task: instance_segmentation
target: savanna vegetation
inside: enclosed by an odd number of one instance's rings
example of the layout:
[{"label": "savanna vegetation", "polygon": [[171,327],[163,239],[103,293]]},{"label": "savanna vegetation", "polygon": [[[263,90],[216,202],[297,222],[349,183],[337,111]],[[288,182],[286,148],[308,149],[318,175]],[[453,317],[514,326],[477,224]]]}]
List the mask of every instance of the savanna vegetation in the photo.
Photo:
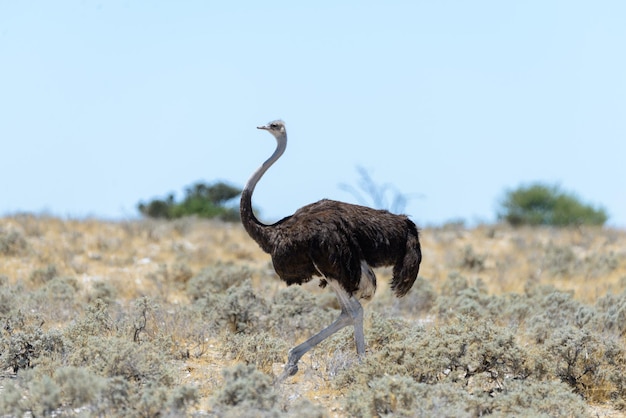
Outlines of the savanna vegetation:
[{"label": "savanna vegetation", "polygon": [[185,188],[185,195],[182,200],[177,201],[174,194],[170,193],[164,198],[156,198],[146,203],[142,201],[137,204],[137,208],[142,215],[146,217],[160,219],[176,219],[189,216],[196,216],[211,219],[215,218],[230,222],[239,220],[238,202],[233,204],[234,199],[240,195],[242,190],[227,183],[219,181],[211,184],[199,182]]},{"label": "savanna vegetation", "polygon": [[378,269],[379,291],[365,306],[367,355],[361,362],[356,358],[351,330],[345,329],[303,357],[298,374],[277,386],[272,382],[281,372],[288,350],[339,315],[334,294],[312,282],[303,287],[286,287],[275,275],[268,258],[236,223],[185,217],[172,220],[150,219],[125,222],[66,220],[42,216],[14,215],[0,220],[0,416],[259,416],[263,417],[436,416],[474,417],[483,416],[621,416],[626,404],[626,231],[580,226],[573,228],[482,226],[471,228],[454,225],[422,229],[424,259],[418,280],[406,298],[395,299],[387,287],[390,270]]},{"label": "savanna vegetation", "polygon": [[507,190],[500,204],[499,218],[514,226],[527,225],[545,225],[561,227],[583,225],[602,226],[608,219],[608,215],[605,209],[582,201],[575,193],[564,191],[557,185],[549,185],[541,183],[534,183],[529,185],[521,185],[515,189]]}]

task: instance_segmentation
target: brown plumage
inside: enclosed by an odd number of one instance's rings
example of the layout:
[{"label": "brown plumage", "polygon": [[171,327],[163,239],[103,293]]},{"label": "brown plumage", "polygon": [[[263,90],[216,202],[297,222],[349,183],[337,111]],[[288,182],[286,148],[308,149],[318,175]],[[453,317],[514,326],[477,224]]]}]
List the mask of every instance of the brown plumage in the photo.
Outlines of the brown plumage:
[{"label": "brown plumage", "polygon": [[288,285],[308,282],[314,276],[321,276],[321,286],[329,284],[336,293],[342,310],[340,317],[328,327],[290,351],[283,378],[297,373],[297,363],[301,356],[321,341],[347,325],[354,325],[357,353],[362,356],[365,350],[362,320],[362,307],[357,299],[370,299],[376,288],[376,280],[372,267],[394,265],[391,287],[397,297],[401,297],[409,291],[417,277],[421,260],[421,252],[417,227],[408,217],[366,207],[325,199],[302,207],[293,214],[271,225],[262,224],[253,213],[251,199],[255,186],[266,171],[283,154],[288,139],[283,121],[275,121],[257,128],[269,131],[277,139],[277,148],[269,159],[253,174],[242,192],[240,208],[242,222],[247,232],[265,252],[271,254],[273,265],[277,273]]}]

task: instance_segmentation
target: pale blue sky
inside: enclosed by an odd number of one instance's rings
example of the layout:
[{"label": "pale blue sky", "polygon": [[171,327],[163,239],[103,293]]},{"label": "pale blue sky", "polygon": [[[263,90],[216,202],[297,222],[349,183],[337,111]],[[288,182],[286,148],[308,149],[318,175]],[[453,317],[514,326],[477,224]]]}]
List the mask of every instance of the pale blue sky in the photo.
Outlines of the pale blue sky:
[{"label": "pale blue sky", "polygon": [[376,182],[393,184],[400,192],[422,196],[411,200],[405,210],[420,225],[438,224],[453,219],[492,222],[503,191],[533,181],[556,183],[590,203],[605,206],[611,217],[609,224],[626,228],[626,1],[481,1],[331,2],[89,1],[0,1],[0,215],[19,211],[46,212],[61,216],[125,219],[137,216],[136,203],[173,192],[182,197],[184,187],[196,181],[224,180],[242,187],[253,170],[275,149],[272,137],[254,127],[280,117],[286,121],[290,140],[287,152],[259,184],[253,200],[265,220],[275,220],[323,197],[356,202],[353,196],[339,187],[340,183],[357,184],[357,165],[367,168]]}]

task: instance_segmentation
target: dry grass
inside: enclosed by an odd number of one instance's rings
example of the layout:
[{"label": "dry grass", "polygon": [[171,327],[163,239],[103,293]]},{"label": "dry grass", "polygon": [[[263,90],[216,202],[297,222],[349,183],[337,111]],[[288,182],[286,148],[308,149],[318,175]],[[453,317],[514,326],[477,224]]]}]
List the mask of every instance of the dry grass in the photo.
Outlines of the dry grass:
[{"label": "dry grass", "polygon": [[[307,312],[289,313],[291,329],[280,329],[281,318],[274,318],[272,304],[286,289],[273,272],[268,255],[263,253],[239,225],[201,220],[109,222],[94,220],[69,220],[18,214],[0,221],[0,282],[23,292],[40,292],[55,278],[63,278],[75,288],[69,313],[64,315],[43,306],[37,314],[44,317],[43,331],[62,330],[98,298],[108,299],[117,314],[132,316],[138,300],[146,298],[156,305],[135,318],[135,335],[147,341],[168,340],[166,351],[171,352],[172,386],[189,385],[198,389],[198,401],[187,413],[228,415],[214,405],[217,394],[224,389],[223,371],[242,363],[248,363],[270,376],[279,374],[286,355],[285,348],[301,341],[324,325],[336,314],[336,305],[331,294],[311,283],[303,287],[313,298],[296,293],[287,296],[318,305]],[[455,312],[462,290],[450,277],[463,277],[469,289],[479,289],[477,297],[490,298],[529,294],[529,289],[550,285],[563,292],[572,292],[574,301],[584,306],[593,306],[605,295],[618,295],[626,290],[626,232],[592,228],[570,229],[509,228],[504,226],[482,226],[472,229],[448,226],[421,231],[424,261],[420,272],[424,287],[412,291],[405,300],[394,300],[386,286],[390,270],[378,270],[380,288],[373,301],[366,305],[369,357],[390,348],[407,323],[423,325],[426,333],[448,325],[437,312]],[[316,411],[328,416],[349,416],[351,399],[356,399],[349,382],[356,382],[364,376],[346,376],[345,370],[361,367],[353,354],[351,334],[348,329],[303,357],[299,373],[277,389],[279,409],[295,412],[303,400],[322,407]],[[252,290],[251,296],[243,294],[244,281],[235,286],[223,283],[223,294],[235,301],[228,305],[221,299],[214,299],[201,287],[191,292],[188,285],[199,277],[206,267],[244,269]],[[586,398],[599,416],[618,415],[617,409],[626,401],[617,401],[604,393],[615,389],[615,384],[606,382],[608,389],[590,387]],[[249,340],[235,340],[239,338],[261,338],[253,344],[264,349],[256,357],[249,354]],[[246,313],[241,305],[231,314],[220,314],[216,309],[225,310],[235,302],[245,304]],[[614,338],[618,348],[626,349],[623,333]],[[517,344],[528,344],[533,340],[529,331]],[[374,385],[394,385],[400,383],[378,379]],[[0,382],[12,376],[11,370],[5,370]],[[10,313],[1,311],[0,319],[5,323]],[[259,329],[259,324],[274,324],[271,329]],[[400,321],[397,326],[387,322],[394,316]],[[55,364],[46,372],[53,377]],[[184,309],[191,306],[198,307],[194,312]],[[338,386],[338,381],[347,381],[346,386]]]}]

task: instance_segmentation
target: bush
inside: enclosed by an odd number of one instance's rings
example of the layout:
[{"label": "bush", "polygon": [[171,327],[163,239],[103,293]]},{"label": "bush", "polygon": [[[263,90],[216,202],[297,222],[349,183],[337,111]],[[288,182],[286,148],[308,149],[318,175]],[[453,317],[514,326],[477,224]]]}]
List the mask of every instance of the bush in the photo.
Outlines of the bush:
[{"label": "bush", "polygon": [[104,388],[106,383],[106,379],[97,375],[86,368],[68,367],[61,367],[54,372],[54,380],[59,386],[63,395],[65,404],[72,407],[80,407],[84,405],[96,402],[99,398],[101,393]]},{"label": "bush", "polygon": [[601,325],[604,330],[615,334],[622,337],[626,334],[626,292],[624,292],[620,295],[607,295],[599,299],[597,303],[597,307],[601,314]]},{"label": "bush", "polygon": [[185,198],[180,202],[176,202],[173,194],[168,195],[165,199],[155,199],[148,203],[140,202],[137,207],[140,213],[145,216],[153,218],[158,218],[173,219],[188,216],[198,216],[204,218],[218,218],[227,221],[235,222],[239,220],[239,214],[238,209],[226,206],[228,202],[238,196],[242,190],[222,182],[218,182],[211,185],[200,182],[185,189]]},{"label": "bush", "polygon": [[397,376],[384,376],[371,382],[370,386],[373,392],[372,403],[373,409],[377,415],[385,415],[393,413],[400,415],[411,415],[417,405],[418,401],[417,397],[419,390],[418,388],[419,384],[410,378],[396,375]]},{"label": "bush", "polygon": [[513,226],[530,225],[568,226],[573,225],[603,225],[609,217],[603,208],[595,208],[591,205],[582,203],[576,195],[562,191],[558,186],[550,186],[537,183],[529,186],[521,186],[514,190],[509,190],[500,204],[501,210],[498,214],[498,218],[504,220]]},{"label": "bush", "polygon": [[545,286],[537,289],[535,294],[532,294],[530,300],[534,307],[534,312],[530,314],[527,320],[527,332],[538,344],[542,344],[553,334],[555,329],[567,326],[578,326],[582,318],[577,315],[584,307],[582,303],[574,299],[572,293],[560,292],[550,286]]},{"label": "bush", "polygon": [[225,296],[217,306],[218,315],[219,319],[227,324],[231,331],[236,333],[243,332],[251,333],[257,331],[257,326],[262,316],[267,313],[265,302],[262,298],[257,297],[251,284],[250,280],[246,280],[240,285],[230,287],[227,291]]},{"label": "bush", "polygon": [[544,359],[549,366],[551,374],[570,386],[574,392],[580,395],[589,401],[604,402],[609,399],[624,400],[624,372],[626,364],[626,354],[622,346],[609,339],[605,340],[588,329],[579,330],[573,327],[566,327],[560,329],[556,329],[552,336],[546,341]]},{"label": "bush", "polygon": [[15,256],[23,254],[28,247],[27,241],[20,232],[13,230],[5,230],[4,228],[0,228],[0,255],[11,256]]},{"label": "bush", "polygon": [[253,365],[244,365],[240,364],[223,371],[224,382],[220,389],[215,393],[214,401],[217,407],[237,407],[245,406],[253,409],[264,410],[270,410],[276,404],[277,396],[272,385],[271,378],[259,371]]},{"label": "bush", "polygon": [[29,369],[36,366],[43,358],[52,359],[62,358],[67,349],[61,334],[55,330],[44,331],[41,326],[40,318],[19,316],[19,314],[14,317],[8,319],[4,327],[5,331],[0,339],[0,369],[4,370],[10,368],[15,373],[21,370]]},{"label": "bush", "polygon": [[493,402],[493,411],[495,416],[549,416],[586,417],[590,416],[586,406],[580,397],[572,393],[564,383],[551,381],[545,382],[511,381],[507,387],[499,394],[495,398]]},{"label": "bush", "polygon": [[488,414],[491,401],[484,396],[472,396],[460,385],[448,382],[433,384],[419,383],[408,377],[401,375],[386,375],[372,380],[365,389],[363,386],[353,388],[348,394],[344,403],[346,409],[350,416],[389,416],[412,417],[432,417],[436,416],[451,417],[469,417],[484,416]]},{"label": "bush", "polygon": [[100,280],[93,283],[91,290],[88,296],[88,300],[93,301],[100,299],[104,304],[109,305],[115,302],[118,292],[116,288],[110,283],[107,281]]},{"label": "bush", "polygon": [[217,264],[205,268],[187,282],[186,286],[189,297],[194,301],[223,293],[232,286],[240,284],[251,277],[251,273],[249,269],[233,265],[225,264]]},{"label": "bush", "polygon": [[475,280],[474,286],[470,286],[470,281],[466,278],[456,273],[451,273],[443,284],[441,294],[436,300],[433,309],[437,316],[442,318],[455,317],[460,314],[477,318],[489,315],[487,308],[491,300],[487,293],[484,283],[479,279]]},{"label": "bush", "polygon": [[261,297],[257,297],[251,284],[250,279],[246,279],[237,285],[230,286],[225,292],[217,293],[209,291],[205,292],[204,296],[194,302],[194,308],[199,312],[210,327],[221,328],[231,332],[238,333],[242,332],[249,333],[256,332],[261,320],[265,317],[268,312],[265,300]]},{"label": "bush", "polygon": [[[368,334],[374,336],[370,343],[375,348],[363,358],[357,367],[348,367],[340,370],[333,382],[336,389],[340,389],[353,385],[363,385],[375,378],[387,374],[410,375],[414,372],[417,373],[424,368],[420,364],[422,357],[417,347],[424,339],[428,338],[424,329],[420,327],[414,327],[403,328],[401,332],[392,332],[395,327],[390,321],[379,317],[373,317],[373,325]],[[386,323],[391,330],[382,331]]]},{"label": "bush", "polygon": [[244,334],[236,334],[228,336],[224,347],[227,354],[231,354],[239,362],[243,362],[246,364],[251,364],[255,366],[264,373],[271,374],[273,363],[284,363],[286,359],[288,348],[283,338],[277,338],[264,331],[258,331],[252,335]]}]

